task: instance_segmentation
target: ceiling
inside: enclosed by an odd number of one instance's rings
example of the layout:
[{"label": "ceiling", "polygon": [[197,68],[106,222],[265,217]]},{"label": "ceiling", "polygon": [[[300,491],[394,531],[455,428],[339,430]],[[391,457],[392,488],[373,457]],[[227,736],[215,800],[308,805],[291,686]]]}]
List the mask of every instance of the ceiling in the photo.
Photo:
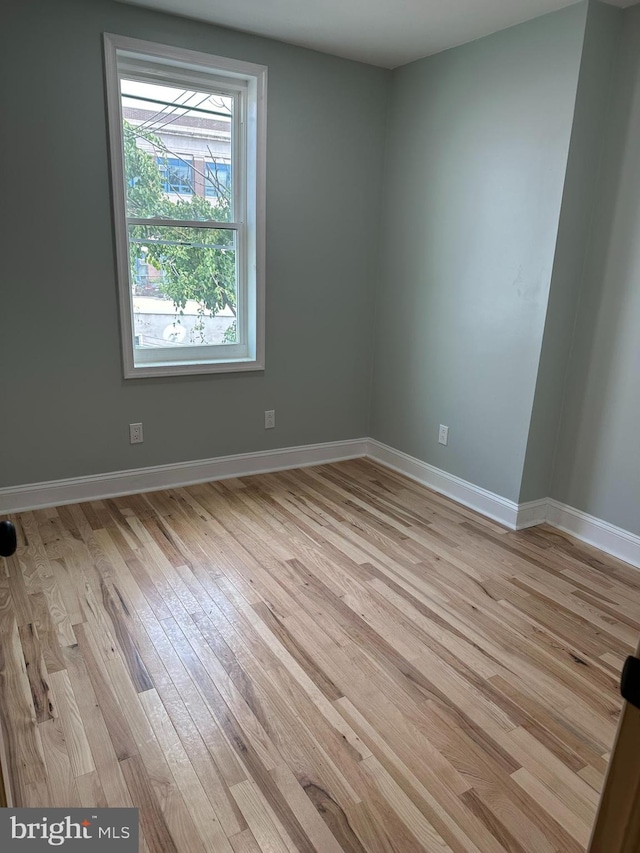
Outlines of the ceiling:
[{"label": "ceiling", "polygon": [[[133,4],[201,20],[384,67],[392,68],[464,43],[570,5],[577,0],[121,0]],[[632,5],[640,0],[606,0],[614,5],[624,7]]]}]

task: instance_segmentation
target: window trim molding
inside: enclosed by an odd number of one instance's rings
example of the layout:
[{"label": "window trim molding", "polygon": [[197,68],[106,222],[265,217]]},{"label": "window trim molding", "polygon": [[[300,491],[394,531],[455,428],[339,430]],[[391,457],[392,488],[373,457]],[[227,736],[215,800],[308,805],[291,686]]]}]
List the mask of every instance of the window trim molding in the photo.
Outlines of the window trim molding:
[{"label": "window trim molding", "polygon": [[[264,370],[265,361],[266,161],[266,132],[267,66],[110,33],[103,33],[109,144],[109,160],[115,246],[123,371],[125,379],[149,377]],[[122,116],[119,90],[118,51],[139,58],[156,58],[169,68],[203,74],[202,67],[211,67],[211,77],[245,81],[249,94],[245,117],[247,183],[251,190],[251,200],[247,199],[244,226],[246,249],[239,261],[246,265],[245,280],[251,278],[255,285],[246,287],[249,334],[247,344],[250,352],[247,357],[177,363],[161,363],[135,366],[131,292],[129,274],[127,221],[122,138]],[[249,124],[253,132],[248,133]]]}]

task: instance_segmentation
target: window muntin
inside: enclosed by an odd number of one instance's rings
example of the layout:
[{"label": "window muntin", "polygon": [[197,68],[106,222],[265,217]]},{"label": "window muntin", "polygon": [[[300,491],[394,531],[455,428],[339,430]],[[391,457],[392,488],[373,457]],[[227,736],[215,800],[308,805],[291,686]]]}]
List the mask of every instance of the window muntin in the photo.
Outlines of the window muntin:
[{"label": "window muntin", "polygon": [[[156,56],[143,57],[138,50],[120,49],[112,42],[139,43],[119,37],[105,37],[108,63],[119,86],[110,96],[110,125],[113,155],[114,141],[119,146],[122,174],[122,220],[118,221],[118,182],[114,172],[114,196],[120,279],[126,259],[126,282],[121,284],[121,307],[126,376],[258,368],[262,367],[263,202],[258,191],[264,187],[264,133],[263,116],[266,68],[150,45],[157,53],[171,53],[166,62]],[[175,56],[204,59],[207,65],[183,67],[175,64]],[[116,128],[113,115],[116,97],[118,104]]]}]

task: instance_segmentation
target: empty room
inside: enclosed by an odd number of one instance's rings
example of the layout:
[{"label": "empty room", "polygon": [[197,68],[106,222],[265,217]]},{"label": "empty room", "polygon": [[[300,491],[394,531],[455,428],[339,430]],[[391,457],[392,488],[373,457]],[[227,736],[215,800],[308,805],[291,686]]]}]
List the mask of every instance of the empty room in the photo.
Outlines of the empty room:
[{"label": "empty room", "polygon": [[1,360],[0,471],[0,849],[183,853],[635,853],[640,850],[640,74],[640,5],[624,0],[3,0],[0,12]]}]

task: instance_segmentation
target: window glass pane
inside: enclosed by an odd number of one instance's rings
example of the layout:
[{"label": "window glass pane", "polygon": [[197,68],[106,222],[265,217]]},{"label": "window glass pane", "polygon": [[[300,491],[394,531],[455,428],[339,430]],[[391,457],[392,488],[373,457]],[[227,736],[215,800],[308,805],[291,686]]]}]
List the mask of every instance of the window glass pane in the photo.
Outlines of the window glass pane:
[{"label": "window glass pane", "polygon": [[135,348],[179,347],[236,343],[237,271],[236,232],[232,230],[206,228],[129,225],[129,250]]},{"label": "window glass pane", "polygon": [[191,161],[185,158],[176,158],[165,156],[157,157],[157,163],[162,177],[163,191],[169,193],[188,195],[192,195],[194,181],[193,166]]},{"label": "window glass pane", "polygon": [[127,216],[139,218],[163,217],[175,219],[233,221],[232,153],[233,99],[230,95],[214,94],[123,78],[120,82],[123,123],[125,180],[127,197]]},{"label": "window glass pane", "polygon": [[209,197],[215,197],[217,198],[229,193],[231,189],[231,162],[217,161],[205,161],[205,195]]}]

